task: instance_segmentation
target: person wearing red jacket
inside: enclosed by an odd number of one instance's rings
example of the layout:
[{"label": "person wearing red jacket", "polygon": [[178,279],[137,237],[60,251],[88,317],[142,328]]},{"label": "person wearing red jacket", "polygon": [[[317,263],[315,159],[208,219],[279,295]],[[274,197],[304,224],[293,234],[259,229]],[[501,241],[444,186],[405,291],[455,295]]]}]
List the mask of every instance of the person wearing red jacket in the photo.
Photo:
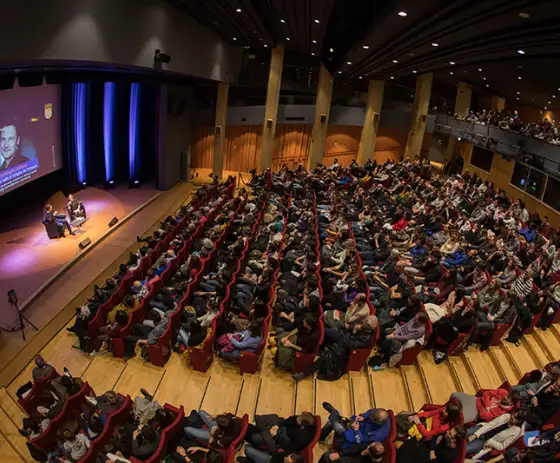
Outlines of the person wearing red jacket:
[{"label": "person wearing red jacket", "polygon": [[[459,403],[450,402],[443,406],[414,414],[408,417],[409,421],[415,423],[418,431],[422,436],[424,440],[429,440],[433,437],[437,436],[447,431],[461,422],[461,407]],[[424,426],[428,418],[432,418],[431,425],[429,430]]]},{"label": "person wearing red jacket", "polygon": [[504,389],[498,389],[494,390],[485,390],[481,395],[477,397],[476,406],[478,413],[480,419],[484,421],[491,421],[495,418],[511,411],[515,408],[515,404],[511,398],[508,391]]}]

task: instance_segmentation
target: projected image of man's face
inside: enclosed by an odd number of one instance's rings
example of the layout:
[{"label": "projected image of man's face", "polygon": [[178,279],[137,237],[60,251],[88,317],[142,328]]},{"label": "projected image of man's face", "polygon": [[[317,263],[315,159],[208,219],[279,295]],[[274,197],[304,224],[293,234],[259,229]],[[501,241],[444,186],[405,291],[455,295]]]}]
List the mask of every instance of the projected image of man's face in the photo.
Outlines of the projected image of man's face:
[{"label": "projected image of man's face", "polygon": [[4,126],[0,131],[0,151],[4,159],[8,160],[12,158],[15,154],[17,150],[19,143],[19,138],[17,135],[17,131],[15,125]]}]

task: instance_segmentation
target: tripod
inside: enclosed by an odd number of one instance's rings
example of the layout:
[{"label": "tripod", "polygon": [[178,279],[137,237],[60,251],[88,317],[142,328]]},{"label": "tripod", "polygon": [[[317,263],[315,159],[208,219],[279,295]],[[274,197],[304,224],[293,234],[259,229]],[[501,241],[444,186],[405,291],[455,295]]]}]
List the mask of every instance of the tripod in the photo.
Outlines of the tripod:
[{"label": "tripod", "polygon": [[13,289],[8,292],[8,300],[10,307],[16,310],[19,320],[19,326],[14,326],[11,330],[4,330],[13,332],[21,329],[22,336],[24,341],[26,340],[25,333],[25,326],[24,322],[25,322],[37,331],[39,331],[37,327],[25,317],[19,309],[18,304],[19,301],[16,293]]}]

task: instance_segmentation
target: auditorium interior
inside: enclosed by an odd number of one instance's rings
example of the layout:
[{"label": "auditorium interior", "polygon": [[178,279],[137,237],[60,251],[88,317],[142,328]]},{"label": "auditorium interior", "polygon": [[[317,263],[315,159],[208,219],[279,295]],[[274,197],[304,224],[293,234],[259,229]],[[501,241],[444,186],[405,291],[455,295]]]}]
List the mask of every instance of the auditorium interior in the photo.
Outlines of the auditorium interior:
[{"label": "auditorium interior", "polygon": [[560,3],[552,0],[103,0],[51,0],[46,7],[32,0],[11,3],[0,33],[0,461],[8,463],[202,462],[211,463],[383,463],[560,462],[560,81],[554,71],[559,53]]}]

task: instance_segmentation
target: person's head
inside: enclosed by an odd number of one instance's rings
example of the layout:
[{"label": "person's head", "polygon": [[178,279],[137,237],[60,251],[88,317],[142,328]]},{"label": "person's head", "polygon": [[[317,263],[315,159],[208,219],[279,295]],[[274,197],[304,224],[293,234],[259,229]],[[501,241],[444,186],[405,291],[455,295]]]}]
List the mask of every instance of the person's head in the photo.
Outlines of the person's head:
[{"label": "person's head", "polygon": [[457,441],[463,441],[467,439],[467,432],[463,426],[457,426],[452,428],[445,432],[444,437],[445,443],[448,448],[455,448],[457,445]]},{"label": "person's head", "polygon": [[369,315],[369,316],[365,318],[363,322],[360,324],[361,328],[362,331],[369,332],[373,332],[377,329],[378,323],[378,318],[374,315]]},{"label": "person's head", "polygon": [[72,431],[68,429],[64,429],[61,434],[64,440],[68,441],[74,439],[75,435]]},{"label": "person's head", "polygon": [[197,334],[203,332],[204,329],[200,323],[196,318],[195,318],[190,321],[190,323],[188,329],[189,334]]},{"label": "person's head", "polygon": [[216,416],[216,424],[220,430],[224,431],[225,432],[233,427],[233,419],[232,415],[228,414],[221,414]]},{"label": "person's head", "polygon": [[305,427],[315,426],[315,418],[313,414],[305,411],[298,415],[296,420],[298,424],[299,425]]},{"label": "person's head", "polygon": [[304,328],[309,331],[312,331],[316,329],[318,323],[316,317],[312,314],[307,312],[304,316],[303,321],[302,323]]},{"label": "person's head", "polygon": [[109,391],[107,391],[104,395],[108,403],[112,405],[116,405],[118,401],[118,396],[116,392],[111,390]]},{"label": "person's head", "polygon": [[389,414],[386,409],[381,408],[378,408],[374,409],[370,416],[370,420],[375,424],[378,425],[382,425],[388,421],[390,417]]},{"label": "person's head", "polygon": [[39,433],[40,429],[38,424],[36,420],[30,417],[27,417],[23,419],[23,428],[24,430],[28,430],[35,433]]},{"label": "person's head", "polygon": [[167,409],[163,408],[158,408],[155,413],[154,419],[157,424],[158,424],[160,428],[166,427],[169,422],[172,421],[172,416],[171,414]]},{"label": "person's head", "polygon": [[39,355],[35,357],[35,364],[38,368],[42,368],[46,366],[47,364],[47,363],[42,356]]},{"label": "person's head", "polygon": [[528,416],[528,413],[526,409],[520,409],[510,415],[509,424],[511,426],[520,426],[523,422],[527,420]]},{"label": "person's head", "polygon": [[446,422],[450,423],[457,422],[460,416],[461,412],[461,407],[459,403],[448,403],[442,411],[442,415]]},{"label": "person's head", "polygon": [[205,461],[206,459],[206,463],[223,463],[223,458],[222,454],[218,451],[213,449],[210,449],[206,454]]},{"label": "person's head", "polygon": [[71,194],[70,193],[67,197],[68,201],[72,201],[74,200],[74,196]]},{"label": "person's head", "polygon": [[134,301],[135,301],[134,297],[130,295],[126,295],[123,300],[124,305],[130,308],[132,308],[134,305]]},{"label": "person's head", "polygon": [[104,429],[104,425],[100,418],[96,415],[95,414],[91,414],[88,421],[88,426],[90,430],[96,434],[100,434]]},{"label": "person's head", "polygon": [[370,458],[373,462],[379,462],[383,461],[383,456],[385,452],[385,448],[382,442],[376,441],[370,444],[367,449],[368,454]]},{"label": "person's head", "polygon": [[129,319],[128,313],[126,311],[122,310],[118,310],[115,315],[115,321],[119,326],[123,327],[128,323]]},{"label": "person's head", "polygon": [[415,319],[417,323],[421,323],[424,324],[428,319],[428,315],[424,312],[419,312],[415,315],[414,319]]},{"label": "person's head", "polygon": [[150,310],[147,315],[146,318],[149,320],[154,322],[154,324],[156,324],[160,323],[162,318],[159,312],[155,310]]},{"label": "person's head", "polygon": [[151,426],[143,426],[141,430],[141,435],[144,440],[148,442],[155,442],[157,438],[156,432],[154,430]]},{"label": "person's head", "polygon": [[7,125],[0,129],[0,151],[3,157],[8,160],[12,158],[16,153],[19,146],[20,140],[19,136],[17,134],[17,128],[13,125]]},{"label": "person's head", "polygon": [[51,212],[53,209],[52,205],[48,204],[45,207],[45,212]]}]

